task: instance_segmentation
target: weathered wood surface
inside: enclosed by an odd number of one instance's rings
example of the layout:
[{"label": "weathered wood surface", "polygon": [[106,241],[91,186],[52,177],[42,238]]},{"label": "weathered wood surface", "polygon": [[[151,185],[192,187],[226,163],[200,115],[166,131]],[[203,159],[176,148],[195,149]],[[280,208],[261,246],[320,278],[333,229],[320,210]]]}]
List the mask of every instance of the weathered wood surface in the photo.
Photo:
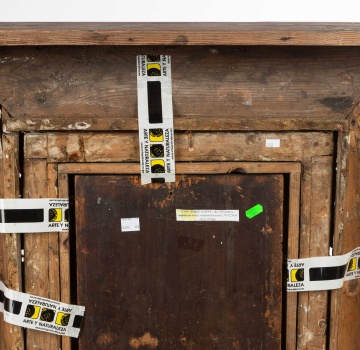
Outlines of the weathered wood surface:
[{"label": "weathered wood surface", "polygon": [[[265,119],[257,119],[225,117],[213,118],[209,124],[205,117],[199,116],[195,118],[174,118],[174,130],[181,130],[224,131],[238,130],[243,131],[311,131],[348,131],[349,127],[348,120],[316,118],[308,119],[293,118],[291,119],[275,119],[271,118]],[[7,119],[6,126],[9,131],[53,131],[57,130],[78,131],[95,131],[138,130],[138,123],[137,119],[131,118],[100,118],[95,120],[94,118],[73,118],[65,116],[64,118],[53,118],[49,119],[31,118],[22,119],[16,118]]]},{"label": "weathered wood surface", "polygon": [[[316,132],[300,133],[211,133],[182,132],[184,133],[175,133],[175,157],[177,161],[190,161],[194,160],[203,161],[295,161],[319,155],[328,155],[333,154],[334,147],[333,142],[333,134]],[[138,133],[63,133],[48,133],[46,139],[42,133],[25,134],[25,155],[26,159],[37,158],[43,158],[50,162],[126,162],[139,161],[139,152]],[[266,139],[280,139],[280,148],[275,148],[266,147]]]},{"label": "weathered wood surface", "polygon": [[[172,60],[172,87],[174,116],[176,128],[195,130],[207,129],[228,130],[233,127],[246,127],[246,120],[256,119],[255,128],[266,129],[287,126],[286,120],[290,119],[289,125],[321,128],[321,121],[337,130],[337,121],[343,121],[360,99],[360,93],[355,84],[360,78],[360,47],[331,48],[325,47],[228,47],[224,46],[200,47],[160,47],[152,46],[130,47],[105,46],[99,47],[0,47],[1,82],[0,89],[0,102],[13,118],[8,121],[10,130],[33,130],[36,126],[45,129],[93,130],[110,129],[134,130],[137,126],[137,98],[136,55],[151,53],[171,54]],[[270,119],[275,119],[276,123],[272,125]]]},{"label": "weathered wood surface", "polygon": [[[25,292],[42,297],[58,300],[60,299],[59,272],[59,258],[58,233],[37,233],[25,234],[24,239],[25,261],[24,265],[25,285]],[[24,198],[57,198],[56,187],[57,172],[53,165],[48,166],[46,160],[42,159],[35,160],[24,160]],[[53,334],[32,330],[27,330],[27,349],[37,349],[41,350],[56,349],[60,349],[60,336]]]},{"label": "weathered wood surface", "polygon": [[[61,302],[69,304],[76,302],[71,300],[71,293],[72,289],[76,288],[76,282],[75,285],[71,285],[70,270],[70,249],[69,232],[59,232],[59,268],[60,286]],[[60,173],[58,165],[57,167],[58,173],[58,188],[59,198],[69,198],[69,177],[69,173]],[[61,343],[62,347],[61,350],[71,350],[71,337],[61,337]],[[70,207],[70,211],[73,211],[72,207]],[[73,255],[71,258],[74,259]],[[71,223],[71,217],[70,220]]]},{"label": "weathered wood surface", "polygon": [[[19,198],[19,138],[18,134],[9,133],[1,135],[0,156],[1,165],[0,167],[1,177],[0,190],[1,198]],[[0,280],[5,284],[7,288],[18,291],[22,291],[21,255],[21,241],[20,234],[5,234],[1,233],[0,236]],[[24,350],[24,343],[23,328],[12,325],[3,321],[3,316],[0,312],[0,341],[1,349],[8,350]]]},{"label": "weathered wood surface", "polygon": [[[360,246],[360,180],[360,110],[358,106],[354,111],[351,119],[352,131],[348,134],[340,135],[339,144],[341,151],[338,157],[338,177],[337,196],[335,214],[334,255],[344,254],[355,248]],[[333,291],[331,295],[331,317],[330,340],[330,350],[337,350],[343,348],[349,350],[357,350],[359,347],[360,320],[359,316],[360,304],[360,280],[357,279],[345,282],[342,289]]]},{"label": "weathered wood surface", "polygon": [[0,23],[0,45],[145,45],[149,43],[156,45],[270,45],[329,45],[333,46],[360,45],[359,37],[360,27],[358,23],[256,23]]},{"label": "weathered wood surface", "polygon": [[[319,256],[327,256],[329,252],[331,224],[332,194],[332,176],[333,156],[324,156],[322,157],[312,157],[311,162],[305,163],[302,184],[302,198],[301,215],[300,238],[300,258]],[[327,326],[327,312],[328,308],[327,299],[328,291],[321,291],[317,292],[305,292],[299,293],[298,322],[298,350],[317,349],[326,349]]]}]

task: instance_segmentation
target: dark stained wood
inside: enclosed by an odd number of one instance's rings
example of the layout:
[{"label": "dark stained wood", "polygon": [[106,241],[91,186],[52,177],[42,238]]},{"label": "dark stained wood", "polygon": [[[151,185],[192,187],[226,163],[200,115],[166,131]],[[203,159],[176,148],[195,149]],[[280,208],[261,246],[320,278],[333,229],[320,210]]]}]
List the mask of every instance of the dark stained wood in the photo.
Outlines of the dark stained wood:
[{"label": "dark stained wood", "polygon": [[215,23],[0,23],[0,45],[142,45],[150,43],[154,45],[277,45],[329,45],[333,46],[360,45],[359,39],[360,27],[358,23]]},{"label": "dark stained wood", "polygon": [[[139,176],[76,176],[76,231],[78,278],[78,302],[88,308],[81,333],[80,349],[137,349],[141,348],[174,349],[260,349],[279,350],[281,341],[282,288],[282,223],[283,181],[281,175],[251,175],[229,174],[178,177],[176,183],[170,184],[141,186]],[[240,222],[176,222],[175,208],[206,209],[240,209]],[[140,217],[141,232],[122,233],[120,229],[120,218]],[[250,221],[243,213],[258,202],[264,206],[264,212]]]},{"label": "dark stained wood", "polygon": [[[12,118],[9,125],[13,130],[38,128],[46,129],[59,128],[68,130],[109,129],[135,130],[137,118],[136,55],[150,53],[170,54],[172,58],[172,80],[174,117],[176,125],[181,129],[189,127],[196,130],[209,129],[213,122],[212,129],[227,130],[237,127],[246,127],[245,119],[263,120],[264,127],[257,123],[259,129],[269,129],[269,119],[275,119],[278,126],[287,124],[286,120],[290,118],[290,126],[297,119],[307,121],[298,123],[298,130],[302,124],[306,130],[312,125],[318,128],[323,120],[328,129],[331,122],[334,130],[338,130],[337,121],[342,122],[360,100],[360,94],[355,84],[360,78],[360,47],[354,47],[240,47],[212,46],[198,47],[160,46],[120,47],[116,46],[86,47],[0,47],[0,63],[1,71],[0,102]],[[53,126],[51,119],[56,118]]]}]

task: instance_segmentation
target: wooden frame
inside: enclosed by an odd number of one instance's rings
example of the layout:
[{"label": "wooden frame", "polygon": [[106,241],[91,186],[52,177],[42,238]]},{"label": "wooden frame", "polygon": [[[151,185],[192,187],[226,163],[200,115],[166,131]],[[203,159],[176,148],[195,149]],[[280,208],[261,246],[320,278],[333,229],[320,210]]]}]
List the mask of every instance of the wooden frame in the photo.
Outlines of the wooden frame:
[{"label": "wooden frame", "polygon": [[[301,172],[291,175],[290,187],[301,185],[300,202],[289,202],[295,211],[300,210],[298,253],[300,257],[327,255],[331,238],[335,255],[346,253],[360,244],[359,186],[360,168],[360,96],[355,84],[360,78],[360,24],[223,23],[104,23],[31,24],[0,23],[2,81],[0,92],[2,134],[0,172],[0,194],[5,197],[62,196],[67,195],[66,174],[59,171],[70,163],[72,167],[104,167],[99,162],[113,163],[138,163],[135,66],[134,55],[149,52],[171,54],[178,69],[173,74],[173,92],[176,159],[182,162],[280,162],[301,162]],[[360,327],[360,319],[354,310],[360,299],[360,282],[346,282],[343,289],[330,292],[312,292],[298,294],[297,323],[292,320],[293,339],[287,338],[289,346],[295,342],[299,350],[311,348],[358,350],[357,337]],[[32,237],[9,234],[0,236],[0,256],[5,263],[0,268],[0,275],[9,287],[49,297],[67,298],[66,281],[61,284],[57,274],[60,266],[63,270],[69,268],[62,256],[67,254],[68,242],[63,236],[56,234],[39,234]],[[0,348],[9,349],[60,347],[61,340],[55,336],[23,330],[1,322]],[[270,134],[274,138],[284,137],[286,149],[270,150],[261,145]],[[25,263],[22,269],[20,251],[24,242]],[[213,143],[220,140],[224,143],[219,153]],[[109,137],[106,147],[101,147],[101,138]],[[64,350],[70,339],[63,337]],[[123,149],[119,137],[126,141]],[[331,293],[330,315],[327,313]],[[26,141],[23,149],[22,132]]]},{"label": "wooden frame", "polygon": [[[220,174],[236,172],[251,174],[262,173],[266,174],[277,173],[290,175],[289,201],[288,240],[288,256],[292,258],[298,258],[299,246],[299,220],[300,198],[300,186],[301,164],[296,162],[290,163],[259,163],[227,162],[225,163],[177,163],[176,167],[178,174]],[[100,163],[82,164],[64,163],[58,165],[59,185],[59,197],[68,197],[68,175],[79,174],[138,174],[139,164],[135,163],[118,163],[104,164]],[[69,241],[69,233],[60,233],[60,246],[63,247],[60,256],[60,273],[62,302],[70,303],[70,256],[69,247],[63,243]],[[296,350],[296,338],[292,335],[296,334],[297,300],[297,293],[288,293],[287,298],[286,322],[287,326],[287,337],[286,342],[287,350]],[[71,349],[70,342],[65,340],[63,343],[63,350]]]}]

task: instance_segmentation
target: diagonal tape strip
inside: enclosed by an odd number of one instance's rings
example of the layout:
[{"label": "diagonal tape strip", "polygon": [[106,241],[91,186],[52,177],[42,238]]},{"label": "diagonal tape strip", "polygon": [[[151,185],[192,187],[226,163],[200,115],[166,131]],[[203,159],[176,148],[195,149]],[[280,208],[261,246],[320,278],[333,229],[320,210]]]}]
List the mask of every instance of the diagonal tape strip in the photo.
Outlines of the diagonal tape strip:
[{"label": "diagonal tape strip", "polygon": [[69,200],[64,198],[60,199],[46,199],[41,198],[37,199],[0,199],[0,233],[20,233],[43,232],[50,232],[69,231],[69,226],[68,218],[69,214]]},{"label": "diagonal tape strip", "polygon": [[171,79],[171,63],[170,56],[166,55],[141,55],[137,57],[137,85],[138,107],[139,142],[140,150],[140,162],[141,180],[142,184],[171,182],[175,181],[174,135],[173,122],[172,92]]},{"label": "diagonal tape strip", "polygon": [[63,335],[78,338],[80,329],[84,315],[85,307],[76,305],[67,304],[56,301],[19,292],[8,289],[0,280],[0,310],[3,314],[5,322],[22,327],[51,333],[59,335]]},{"label": "diagonal tape strip", "polygon": [[360,247],[359,247],[346,254],[338,256],[320,257],[297,259],[288,259],[287,264],[288,273],[287,292],[310,291],[329,290],[341,288],[343,285],[344,281],[360,278]]}]

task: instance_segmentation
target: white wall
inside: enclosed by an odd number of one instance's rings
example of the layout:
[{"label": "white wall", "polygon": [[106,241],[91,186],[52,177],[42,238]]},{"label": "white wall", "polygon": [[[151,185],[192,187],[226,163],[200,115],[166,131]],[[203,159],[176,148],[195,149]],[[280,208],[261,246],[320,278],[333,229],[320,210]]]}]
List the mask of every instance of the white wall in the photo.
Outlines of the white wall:
[{"label": "white wall", "polygon": [[74,21],[135,22],[154,22],[158,21],[167,22],[175,21],[198,22],[206,21],[215,22],[254,22],[261,21],[314,22],[360,22],[360,0],[275,0],[271,1],[261,0],[220,0],[216,1],[210,0],[166,0],[126,0],[60,0],[56,1],[48,0],[0,0],[0,22],[70,22]]}]

